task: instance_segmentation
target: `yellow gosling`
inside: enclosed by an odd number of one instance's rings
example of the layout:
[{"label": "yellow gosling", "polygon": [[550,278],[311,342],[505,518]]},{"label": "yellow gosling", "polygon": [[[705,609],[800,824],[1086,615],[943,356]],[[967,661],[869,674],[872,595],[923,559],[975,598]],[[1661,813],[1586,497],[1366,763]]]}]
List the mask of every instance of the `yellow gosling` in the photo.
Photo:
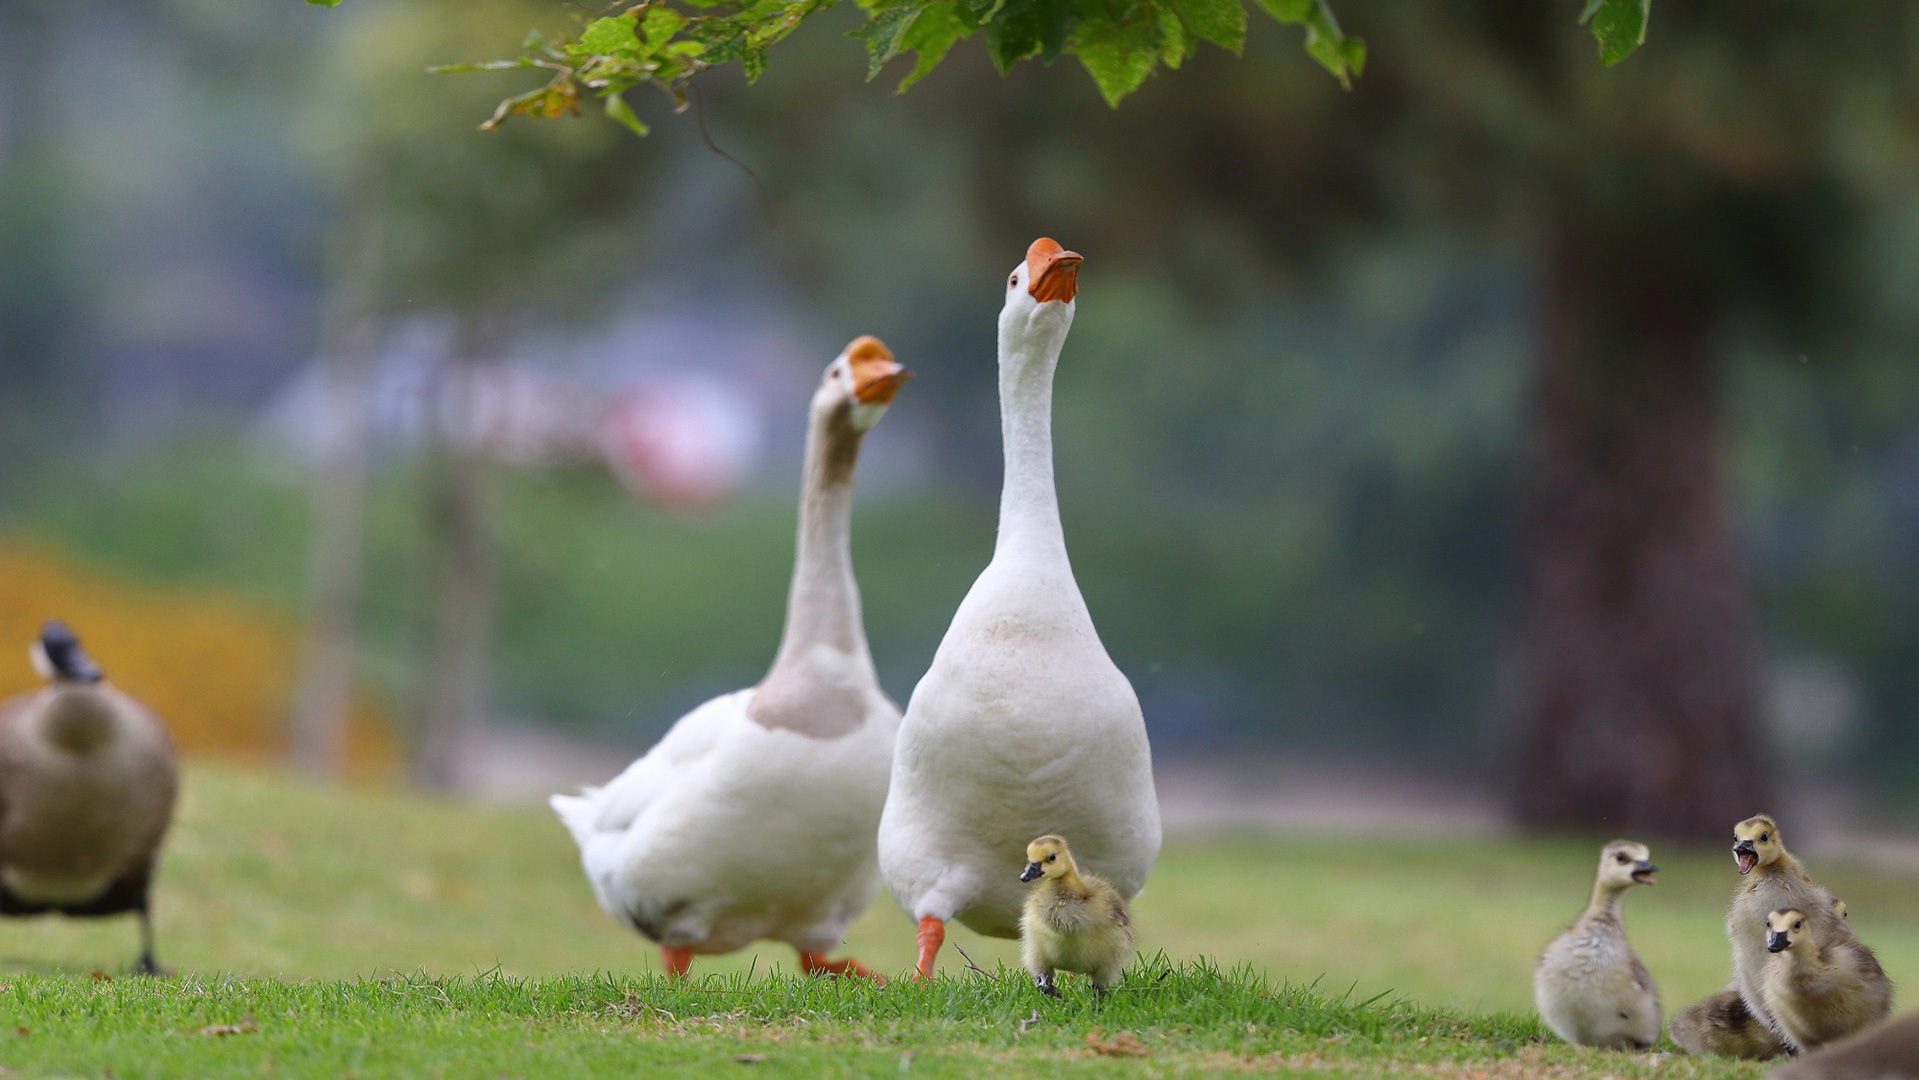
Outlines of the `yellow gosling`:
[{"label": "yellow gosling", "polygon": [[1065,839],[1054,834],[1037,838],[1027,846],[1028,863],[1019,880],[1041,882],[1029,891],[1020,922],[1023,962],[1039,990],[1051,996],[1061,996],[1054,982],[1056,970],[1087,974],[1101,995],[1119,982],[1123,966],[1136,950],[1132,925],[1125,898],[1104,879],[1078,871]]},{"label": "yellow gosling", "polygon": [[1782,908],[1768,915],[1768,948],[1770,955],[1762,984],[1767,1004],[1784,1034],[1805,1051],[1859,1031],[1889,1015],[1892,984],[1870,950],[1851,935],[1821,934],[1803,911]]},{"label": "yellow gosling", "polygon": [[1801,862],[1786,849],[1777,822],[1763,813],[1736,824],[1732,850],[1739,873],[1746,879],[1735,892],[1726,923],[1732,951],[1734,981],[1750,1011],[1785,1040],[1789,1050],[1800,1049],[1772,1015],[1761,988],[1767,966],[1767,917],[1771,912],[1785,908],[1814,913],[1808,921],[1821,940],[1852,936],[1848,922],[1839,915],[1829,892],[1812,880]]}]

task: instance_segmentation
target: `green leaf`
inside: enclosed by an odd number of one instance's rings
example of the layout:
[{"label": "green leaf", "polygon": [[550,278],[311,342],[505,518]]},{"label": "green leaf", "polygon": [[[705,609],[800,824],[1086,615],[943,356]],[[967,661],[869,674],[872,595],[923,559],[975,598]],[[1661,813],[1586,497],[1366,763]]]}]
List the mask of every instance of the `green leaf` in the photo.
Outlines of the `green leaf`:
[{"label": "green leaf", "polygon": [[654,7],[648,9],[636,30],[648,45],[656,49],[664,45],[670,38],[688,23],[687,17],[669,8],[663,7]]},{"label": "green leaf", "polygon": [[973,32],[960,13],[958,0],[940,0],[923,9],[904,34],[901,46],[915,50],[917,61],[912,72],[903,79],[898,88],[901,94],[936,68],[955,44]]},{"label": "green leaf", "polygon": [[470,73],[528,68],[537,66],[531,59],[522,57],[517,59],[471,63],[458,63],[438,65],[427,68],[428,72],[436,74],[455,73]]},{"label": "green leaf", "polygon": [[1272,17],[1283,23],[1305,26],[1306,32],[1305,47],[1307,52],[1338,79],[1344,87],[1350,88],[1350,79],[1362,73],[1366,57],[1366,49],[1362,39],[1343,34],[1331,9],[1325,0],[1259,0],[1260,4]]},{"label": "green leaf", "polygon": [[1602,62],[1608,67],[1616,65],[1631,55],[1645,42],[1650,16],[1650,0],[1589,0],[1579,19],[1582,25],[1589,25],[1597,41]]},{"label": "green leaf", "polygon": [[959,13],[965,18],[970,28],[976,29],[987,25],[995,19],[1006,4],[1007,0],[960,0]]},{"label": "green leaf", "polygon": [[1116,108],[1123,97],[1138,88],[1157,66],[1161,51],[1159,19],[1151,8],[1142,13],[1136,7],[1134,17],[1121,22],[1090,18],[1081,22],[1074,35],[1074,51],[1110,105]]},{"label": "green leaf", "polygon": [[567,53],[577,59],[593,56],[615,56],[638,60],[642,52],[642,44],[637,33],[638,12],[630,11],[614,16],[596,19],[588,23],[578,40],[567,47]]},{"label": "green leaf", "polygon": [[1160,7],[1158,11],[1161,36],[1160,60],[1170,68],[1177,69],[1192,52],[1196,42],[1188,36],[1178,14],[1170,7]]},{"label": "green leaf", "polygon": [[1010,0],[1000,8],[1001,14],[997,19],[986,26],[986,40],[989,54],[1000,74],[1005,74],[1018,61],[1041,52],[1044,26],[1035,9],[1036,5],[1032,0]]},{"label": "green leaf", "polygon": [[869,65],[868,80],[875,78],[884,66],[905,47],[907,33],[925,9],[924,4],[904,3],[880,8],[869,13],[868,22],[850,35],[866,42]]},{"label": "green leaf", "polygon": [[649,132],[649,126],[639,119],[620,93],[609,93],[605,98],[605,111],[608,117],[618,122],[638,136],[646,136]]},{"label": "green leaf", "polygon": [[1196,36],[1213,42],[1238,55],[1243,49],[1247,26],[1246,13],[1240,0],[1172,0],[1172,6],[1186,27]]}]

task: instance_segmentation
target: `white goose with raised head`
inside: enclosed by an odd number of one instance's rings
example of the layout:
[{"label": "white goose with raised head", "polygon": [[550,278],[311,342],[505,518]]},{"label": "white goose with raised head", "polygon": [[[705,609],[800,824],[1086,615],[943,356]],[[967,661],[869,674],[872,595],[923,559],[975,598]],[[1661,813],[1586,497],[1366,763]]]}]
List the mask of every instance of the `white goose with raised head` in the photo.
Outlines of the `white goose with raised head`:
[{"label": "white goose with raised head", "polygon": [[178,760],[166,728],[147,708],[109,684],[64,623],[48,621],[30,649],[32,663],[49,684],[40,691],[0,704],[0,915],[21,916],[52,912],[87,918],[132,913],[140,922],[141,948],[136,969],[157,975],[148,895],[160,845],[171,820],[178,787]]},{"label": "white goose with raised head", "polygon": [[695,954],[724,954],[761,939],[783,940],[797,949],[806,972],[870,974],[853,960],[828,960],[850,923],[870,905],[879,887],[874,836],[886,792],[899,711],[880,687],[866,640],[850,550],[850,519],[856,462],[863,438],[910,375],[877,338],[861,337],[828,366],[810,406],[796,556],[783,636],[773,666],[758,686],[712,699],[678,720],[656,746],[604,787],[549,800],[579,845],[586,875],[604,909],[659,945],[670,975],[685,975]]},{"label": "white goose with raised head", "polygon": [[903,719],[879,841],[881,870],[898,903],[919,923],[919,974],[929,978],[950,919],[990,936],[1016,938],[1025,896],[1019,875],[1026,844],[1037,834],[1069,837],[1078,862],[1130,898],[1139,892],[1157,856],[1162,832],[1146,731],[1135,692],[1104,650],[1074,578],[1063,535],[1052,466],[1051,404],[1054,373],[1074,314],[1080,256],[1042,237],[1009,277],[997,332],[1005,465],[998,537],[993,557],[962,602]]}]

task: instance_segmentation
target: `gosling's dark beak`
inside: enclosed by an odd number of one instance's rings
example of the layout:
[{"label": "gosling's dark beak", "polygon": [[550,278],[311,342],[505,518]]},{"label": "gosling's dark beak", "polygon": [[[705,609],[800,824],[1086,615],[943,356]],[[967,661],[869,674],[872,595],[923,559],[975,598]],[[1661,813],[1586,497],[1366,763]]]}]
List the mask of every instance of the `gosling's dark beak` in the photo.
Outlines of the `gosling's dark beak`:
[{"label": "gosling's dark beak", "polygon": [[1041,862],[1030,862],[1020,875],[1019,881],[1029,882],[1042,876],[1044,871]]},{"label": "gosling's dark beak", "polygon": [[1658,868],[1651,861],[1639,860],[1635,865],[1631,876],[1635,882],[1649,885],[1656,884],[1655,874]]},{"label": "gosling's dark beak", "polygon": [[1735,843],[1732,848],[1739,872],[1742,876],[1748,874],[1757,864],[1756,848],[1752,840],[1746,839]]},{"label": "gosling's dark beak", "polygon": [[1786,932],[1780,931],[1769,931],[1767,947],[1769,952],[1776,953],[1789,949],[1791,943]]}]

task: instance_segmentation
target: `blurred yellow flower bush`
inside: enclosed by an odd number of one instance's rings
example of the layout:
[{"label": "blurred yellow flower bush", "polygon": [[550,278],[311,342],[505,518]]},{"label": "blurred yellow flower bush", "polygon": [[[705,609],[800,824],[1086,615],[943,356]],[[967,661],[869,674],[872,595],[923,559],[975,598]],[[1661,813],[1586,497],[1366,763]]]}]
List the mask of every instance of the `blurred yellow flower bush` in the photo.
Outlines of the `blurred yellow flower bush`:
[{"label": "blurred yellow flower bush", "polygon": [[[41,683],[28,662],[28,646],[47,617],[68,622],[109,679],[150,706],[166,722],[183,754],[276,763],[285,757],[299,637],[297,624],[287,617],[215,589],[157,585],[77,562],[37,542],[0,536],[0,699],[36,689]],[[400,749],[375,701],[357,694],[348,739],[349,771],[357,779],[383,779],[398,774]]]}]

